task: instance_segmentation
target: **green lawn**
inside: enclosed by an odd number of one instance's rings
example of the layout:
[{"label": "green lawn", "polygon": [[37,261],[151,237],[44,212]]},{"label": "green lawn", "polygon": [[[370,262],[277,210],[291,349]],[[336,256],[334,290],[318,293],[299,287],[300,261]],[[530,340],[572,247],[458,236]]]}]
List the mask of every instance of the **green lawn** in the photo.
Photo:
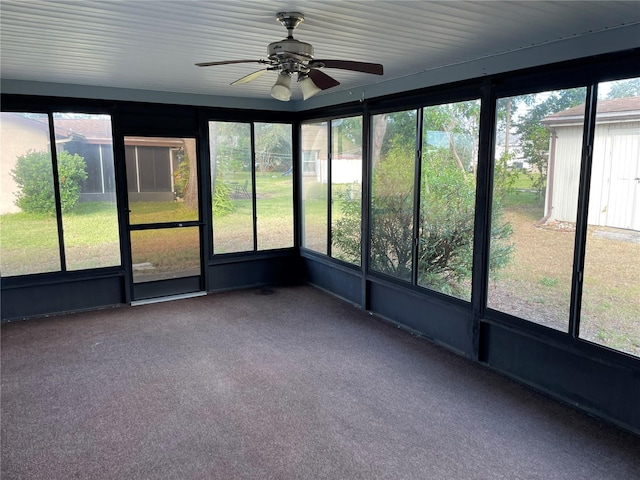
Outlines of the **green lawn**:
[{"label": "green lawn", "polygon": [[[506,293],[507,304],[526,307],[521,316],[535,315],[558,322],[559,328],[566,331],[568,292],[573,252],[573,234],[538,228],[535,223],[543,214],[535,194],[526,188],[529,177],[518,177],[516,189],[505,198],[505,218],[514,226],[515,258],[502,273],[498,283],[491,283]],[[590,227],[585,274],[582,336],[587,339],[640,356],[640,313],[637,299],[640,294],[637,272],[629,260],[640,258],[640,245],[600,238],[593,234],[596,229]],[[0,215],[0,266],[3,277],[60,270],[55,218],[23,213]],[[63,217],[68,269],[95,268],[120,264],[119,239],[114,205],[107,203],[82,203]],[[293,246],[292,194],[291,177],[278,174],[258,174],[256,178],[258,242],[259,250]],[[199,267],[199,231],[195,228],[132,231],[132,251],[135,264],[151,264],[156,273]],[[217,253],[253,250],[252,199],[240,196],[232,199],[233,212],[214,218],[214,248]],[[326,252],[326,185],[312,183],[305,191],[304,213],[306,245]],[[175,222],[198,219],[197,213],[180,202],[142,203],[133,204],[131,219],[134,223]],[[334,198],[333,211],[334,221],[339,217],[339,199]],[[244,181],[240,174],[233,181]]]},{"label": "green lawn", "polygon": [[533,188],[532,183],[539,174],[529,174],[522,172],[518,172],[511,190],[505,197],[503,202],[505,208],[513,208],[524,207],[530,210],[540,210],[540,218],[542,217],[543,205],[539,200],[538,195]]},{"label": "green lawn", "polygon": [[[57,224],[54,217],[23,213],[0,215],[0,241],[2,246],[0,260],[0,266],[3,276],[7,276],[56,271],[60,270]],[[78,205],[75,211],[63,214],[63,223],[67,262],[67,269],[72,270],[120,265],[119,239],[115,205],[107,203],[87,203]]]}]

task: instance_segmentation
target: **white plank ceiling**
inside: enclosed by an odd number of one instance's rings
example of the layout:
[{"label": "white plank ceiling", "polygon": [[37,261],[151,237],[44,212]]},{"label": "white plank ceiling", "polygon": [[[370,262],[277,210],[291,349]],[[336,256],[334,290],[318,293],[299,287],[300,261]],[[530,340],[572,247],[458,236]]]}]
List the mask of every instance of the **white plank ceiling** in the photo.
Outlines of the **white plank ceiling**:
[{"label": "white plank ceiling", "polygon": [[300,11],[307,17],[295,32],[295,38],[313,44],[316,58],[340,59],[382,63],[386,71],[383,77],[332,69],[324,71],[343,83],[335,89],[346,89],[408,76],[439,67],[459,64],[519,50],[640,23],[640,1],[576,1],[321,1],[317,0],[279,1],[268,0],[192,1],[129,0],[125,1],[82,1],[2,0],[0,4],[1,50],[1,76],[6,79],[265,99],[276,76],[271,73],[249,83],[232,87],[231,82],[261,67],[257,63],[197,68],[195,62],[266,58],[267,44],[284,38],[287,32],[274,18],[279,11]]}]

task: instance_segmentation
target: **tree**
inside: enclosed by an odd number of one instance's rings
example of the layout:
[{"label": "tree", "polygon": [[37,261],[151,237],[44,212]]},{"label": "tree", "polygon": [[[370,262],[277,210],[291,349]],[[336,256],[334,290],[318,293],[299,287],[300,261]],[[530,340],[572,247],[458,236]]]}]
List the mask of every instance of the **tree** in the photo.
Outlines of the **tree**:
[{"label": "tree", "polygon": [[551,114],[585,103],[585,91],[583,87],[545,93],[546,97],[541,102],[539,94],[526,95],[521,98],[524,103],[530,107],[516,124],[516,132],[520,135],[524,156],[533,167],[536,176],[532,177],[532,185],[538,194],[539,201],[544,203],[547,182],[549,151],[549,131],[541,122],[543,118]]},{"label": "tree", "polygon": [[[475,188],[474,161],[477,156],[476,142],[479,118],[479,102],[464,102],[455,104],[424,108],[423,152],[420,185],[420,203],[417,246],[418,283],[438,291],[461,297],[468,297],[469,281],[472,273],[475,206]],[[372,269],[407,280],[411,278],[414,231],[414,180],[415,174],[416,110],[376,116],[373,126],[374,147],[377,151],[377,158],[372,177],[370,255]],[[332,238],[341,251],[357,259],[360,254],[360,235],[359,212],[348,199],[342,199],[342,218],[334,226]],[[510,225],[502,220],[502,210],[498,202],[493,213],[490,271],[495,273],[509,261],[513,247],[509,242],[512,231]],[[386,139],[374,139],[377,134],[385,135]],[[380,121],[385,123],[385,128],[375,125]]]},{"label": "tree", "polygon": [[209,122],[209,153],[211,160],[212,198],[212,208],[214,217],[223,216],[233,211],[233,203],[231,199],[231,190],[225,179],[237,172],[251,168],[250,124],[246,123],[224,122]]},{"label": "tree", "polygon": [[615,98],[636,97],[640,96],[640,78],[635,78],[631,79],[612,82],[611,83],[609,91],[607,94],[607,98],[611,99]]},{"label": "tree", "polygon": [[[56,210],[55,201],[51,154],[47,151],[30,151],[17,158],[16,165],[10,173],[19,188],[16,198],[15,203],[23,212],[50,215],[55,215]],[[59,189],[62,213],[72,209],[79,200],[82,182],[87,179],[86,165],[83,157],[77,154],[72,154],[60,149],[57,154]]]},{"label": "tree", "polygon": [[197,165],[196,142],[192,139],[183,139],[184,143],[184,157],[183,161],[188,167],[189,171],[187,179],[186,186],[184,193],[184,205],[193,210],[198,210],[198,192],[197,169]]},{"label": "tree", "polygon": [[178,167],[173,171],[175,193],[176,197],[182,200],[187,208],[197,211],[198,205],[197,166],[197,159],[194,139],[183,139],[183,148],[181,149],[182,155],[179,159]]},{"label": "tree", "polygon": [[257,123],[255,126],[255,154],[256,170],[260,172],[269,172],[273,171],[284,172],[290,169],[292,160],[291,133],[291,125],[287,124],[269,123]]},{"label": "tree", "polygon": [[415,157],[415,150],[412,144],[407,144],[401,136],[397,136],[392,142],[392,147],[374,170],[372,179],[371,228],[371,242],[370,246],[371,266],[376,270],[406,279],[410,279],[412,254],[411,249],[413,234],[413,191],[414,165],[413,161],[406,161]]}]

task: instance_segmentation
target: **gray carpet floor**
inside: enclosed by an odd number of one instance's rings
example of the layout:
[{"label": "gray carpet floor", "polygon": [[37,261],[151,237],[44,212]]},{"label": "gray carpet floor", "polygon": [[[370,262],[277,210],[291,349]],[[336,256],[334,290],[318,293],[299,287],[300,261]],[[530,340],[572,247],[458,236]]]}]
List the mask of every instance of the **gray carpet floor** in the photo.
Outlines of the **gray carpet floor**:
[{"label": "gray carpet floor", "polygon": [[270,296],[249,290],[141,306],[120,308],[5,324],[2,328],[1,349],[1,419],[2,479],[532,479],[640,479],[640,439],[550,399],[426,341],[398,329],[312,287],[276,288]]}]

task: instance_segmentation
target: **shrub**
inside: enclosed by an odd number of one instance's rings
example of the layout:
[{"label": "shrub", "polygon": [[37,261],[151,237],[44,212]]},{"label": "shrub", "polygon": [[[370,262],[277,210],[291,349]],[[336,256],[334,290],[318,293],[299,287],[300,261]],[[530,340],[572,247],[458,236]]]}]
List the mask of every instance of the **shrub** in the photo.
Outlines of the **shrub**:
[{"label": "shrub", "polygon": [[[437,149],[426,154],[423,161],[420,202],[419,234],[417,252],[418,284],[445,293],[464,298],[468,296],[469,283],[472,275],[475,204],[475,176],[461,170],[447,149]],[[396,143],[375,170],[372,181],[371,226],[371,268],[407,280],[411,279],[413,231],[413,163],[405,160],[413,157],[412,145]],[[360,228],[359,205],[341,197],[342,218],[335,224],[332,237],[334,244],[352,260],[360,257]],[[511,226],[503,220],[502,208],[498,202],[494,202],[491,235],[490,273],[494,275],[508,263],[514,248],[510,240],[512,233]]]},{"label": "shrub", "polygon": [[[51,156],[48,151],[30,151],[23,155],[18,157],[15,168],[10,172],[19,189],[15,203],[23,212],[50,215],[55,215],[55,200]],[[77,154],[72,155],[65,151],[59,151],[58,156],[58,167],[61,208],[63,212],[71,210],[77,204],[81,191],[81,183],[87,178],[86,165],[83,157]]]},{"label": "shrub", "polygon": [[225,184],[221,182],[215,182],[213,196],[213,214],[218,217],[223,216],[233,211],[233,203],[231,199],[231,193],[229,187]]}]

